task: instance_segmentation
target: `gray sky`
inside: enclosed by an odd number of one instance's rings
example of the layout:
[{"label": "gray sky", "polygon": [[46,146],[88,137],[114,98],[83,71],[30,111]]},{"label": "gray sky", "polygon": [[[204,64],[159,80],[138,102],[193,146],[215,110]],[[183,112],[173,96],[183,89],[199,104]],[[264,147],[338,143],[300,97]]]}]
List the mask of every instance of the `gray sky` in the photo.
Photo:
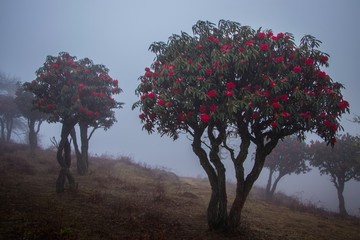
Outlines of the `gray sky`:
[{"label": "gray sky", "polygon": [[[60,1],[50,0],[0,0],[0,71],[9,75],[15,75],[23,81],[32,81],[35,77],[35,72],[44,62],[47,55],[56,55],[63,50],[79,58],[88,57],[98,64],[103,64],[110,69],[110,75],[119,81],[119,86],[125,91],[116,98],[127,105],[116,114],[118,121],[108,132],[97,130],[90,143],[91,153],[114,155],[124,155],[132,157],[135,161],[144,162],[150,165],[166,167],[181,175],[205,175],[191,149],[189,140],[184,135],[174,142],[169,138],[154,134],[150,136],[142,130],[137,110],[131,111],[132,104],[137,100],[134,91],[138,84],[137,78],[144,73],[144,68],[150,65],[154,57],[148,50],[149,45],[156,41],[166,41],[171,34],[183,31],[191,34],[191,27],[199,20],[207,20],[216,23],[221,19],[232,20],[256,29],[260,27],[278,32],[292,32],[298,42],[303,35],[310,34],[322,41],[321,50],[330,54],[330,67],[326,70],[334,80],[343,83],[347,89],[343,92],[345,99],[349,101],[352,114],[344,116],[342,122],[346,132],[353,134],[360,134],[360,125],[349,122],[354,113],[360,115],[359,95],[360,81],[357,71],[360,65],[360,33],[358,25],[360,21],[360,1],[356,0],[304,0],[300,1],[284,0],[226,0],[222,1],[206,0],[155,0],[151,1],[141,0],[122,1],[114,0],[64,0]],[[279,184],[279,189],[290,194],[300,194],[304,198],[315,202],[319,200],[327,207],[336,209],[337,205],[336,193],[327,176],[320,177],[316,170],[306,175],[286,177]],[[350,212],[359,213],[360,183],[353,183],[346,189],[347,207]],[[49,146],[52,135],[58,137],[61,131],[58,124],[43,126],[41,133],[43,146]],[[258,181],[258,185],[264,185],[267,174],[265,170]],[[229,166],[229,176],[233,174]]]}]

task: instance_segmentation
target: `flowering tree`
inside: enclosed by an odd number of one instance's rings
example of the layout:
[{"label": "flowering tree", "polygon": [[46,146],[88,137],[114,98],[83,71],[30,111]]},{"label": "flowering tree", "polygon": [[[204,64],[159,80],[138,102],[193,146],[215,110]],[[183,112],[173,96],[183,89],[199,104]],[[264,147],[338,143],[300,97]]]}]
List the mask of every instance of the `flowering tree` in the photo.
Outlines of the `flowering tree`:
[{"label": "flowering tree", "polygon": [[34,107],[45,113],[49,114],[48,122],[62,122],[61,141],[60,139],[57,155],[57,159],[61,167],[60,175],[57,181],[57,191],[60,192],[64,191],[65,178],[67,177],[70,183],[70,188],[74,187],[75,182],[69,171],[71,161],[69,153],[70,149],[68,137],[73,130],[76,124],[80,125],[82,145],[82,154],[86,157],[81,159],[87,170],[87,160],[88,142],[89,138],[87,134],[88,127],[92,127],[96,128],[103,127],[107,129],[114,123],[115,119],[113,109],[122,106],[112,98],[112,94],[118,94],[121,90],[118,86],[118,81],[111,78],[108,74],[108,70],[104,65],[94,64],[91,60],[87,58],[77,61],[75,57],[64,52],[60,52],[58,56],[48,56],[43,66],[36,71],[37,78],[30,83],[24,84],[27,89],[35,94]]},{"label": "flowering tree", "polygon": [[337,189],[337,193],[339,202],[339,213],[342,215],[348,215],[345,206],[345,200],[343,194],[345,183],[352,180],[360,181],[360,162],[358,161],[360,153],[360,138],[346,134],[339,136],[336,146],[332,149],[328,148],[325,143],[317,141],[312,143],[310,147],[311,151],[310,150],[311,155],[310,162],[312,166],[319,168],[321,174],[330,175],[331,181]]},{"label": "flowering tree", "polygon": [[[255,30],[235,22],[221,20],[217,26],[209,22],[199,21],[193,28],[193,36],[183,32],[179,35],[172,35],[167,42],[154,42],[149,49],[157,55],[151,66],[146,68],[136,92],[141,99],[132,106],[140,108],[140,117],[145,129],[150,133],[156,130],[162,135],[168,135],[176,139],[182,131],[192,136],[192,147],[208,177],[212,192],[207,211],[209,229],[235,229],[239,226],[242,208],[253,185],[262,170],[266,157],[283,137],[294,134],[303,137],[306,131],[315,132],[329,143],[334,144],[336,131],[340,128],[339,121],[341,114],[348,110],[349,105],[341,95],[342,84],[333,81],[320,67],[328,66],[328,55],[318,50],[320,42],[311,36],[304,36],[297,47],[290,32],[274,34],[271,30]],[[228,214],[227,210],[227,200],[225,176],[225,168],[219,156],[219,150],[222,145],[228,150],[234,165],[237,181],[236,196]],[[255,144],[256,150],[252,168],[249,174],[245,176],[243,164],[247,157],[250,143]],[[237,147],[228,146],[227,139],[230,135],[238,137],[241,141]],[[208,138],[208,143],[204,144],[204,137]]]},{"label": "flowering tree", "polygon": [[[279,143],[267,157],[264,166],[269,169],[269,175],[268,182],[266,188],[266,198],[271,201],[278,183],[283,176],[294,173],[296,174],[305,173],[311,170],[306,164],[307,151],[307,147],[305,143],[298,140],[296,136],[289,136]],[[276,177],[274,182],[272,184],[273,175],[276,171],[278,173]]]}]

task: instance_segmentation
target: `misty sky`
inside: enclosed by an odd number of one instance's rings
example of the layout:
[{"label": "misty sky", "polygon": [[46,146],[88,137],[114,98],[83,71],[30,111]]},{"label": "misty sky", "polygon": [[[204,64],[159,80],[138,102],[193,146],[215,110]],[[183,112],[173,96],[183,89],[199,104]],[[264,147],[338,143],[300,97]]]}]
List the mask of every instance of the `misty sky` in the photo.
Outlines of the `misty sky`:
[{"label": "misty sky", "polygon": [[[31,0],[0,0],[0,71],[8,75],[18,77],[22,82],[34,80],[36,69],[42,66],[47,55],[57,56],[59,52],[66,51],[79,58],[89,57],[97,64],[103,64],[110,69],[110,76],[119,80],[119,86],[125,91],[116,98],[125,104],[124,108],[116,112],[118,122],[108,131],[97,130],[90,142],[90,152],[94,154],[123,155],[132,157],[136,161],[146,163],[153,166],[163,166],[181,175],[194,176],[205,175],[190,147],[190,142],[184,135],[174,142],[169,138],[154,134],[150,136],[141,129],[138,110],[132,111],[131,106],[137,100],[134,91],[138,84],[137,78],[144,73],[144,68],[150,65],[155,56],[148,51],[149,44],[156,41],[166,41],[171,34],[183,31],[191,34],[191,27],[199,20],[206,20],[216,23],[221,19],[232,20],[256,29],[260,27],[278,32],[288,32],[293,33],[297,42],[306,34],[311,34],[323,42],[320,49],[330,55],[330,67],[326,70],[333,79],[345,85],[344,98],[350,102],[351,114],[343,117],[342,124],[346,132],[353,134],[360,134],[360,125],[352,123],[353,114],[360,114],[359,96],[360,84],[358,73],[360,66],[360,33],[359,29],[360,17],[360,0],[304,0],[300,1],[282,0],[263,0],[259,1],[247,0],[226,0],[222,1],[206,0],[185,0],[181,1],[163,0],[100,1],[88,0]],[[337,206],[336,192],[327,175],[320,177],[316,170],[305,175],[285,177],[279,184],[279,190],[316,202],[320,200],[323,206],[336,210]],[[360,183],[353,183],[345,188],[348,212],[359,214]],[[49,147],[51,137],[60,135],[60,126],[56,124],[44,125],[40,133],[42,146]],[[264,170],[257,185],[265,185],[268,171]],[[232,168],[228,167],[229,177],[233,175]],[[230,162],[226,161],[226,166],[231,166]]]}]

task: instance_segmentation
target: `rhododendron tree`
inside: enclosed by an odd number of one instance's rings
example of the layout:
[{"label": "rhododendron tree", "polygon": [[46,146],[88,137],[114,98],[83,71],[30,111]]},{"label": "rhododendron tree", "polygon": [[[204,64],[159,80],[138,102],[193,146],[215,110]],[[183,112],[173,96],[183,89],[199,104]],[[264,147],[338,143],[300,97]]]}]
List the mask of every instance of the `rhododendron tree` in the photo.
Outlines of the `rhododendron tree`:
[{"label": "rhododendron tree", "polygon": [[347,134],[339,136],[336,144],[333,149],[329,149],[324,142],[316,141],[311,143],[310,148],[310,161],[311,165],[318,168],[321,174],[330,175],[330,179],[336,189],[339,202],[339,213],[342,215],[348,215],[345,205],[345,200],[343,194],[345,183],[351,180],[360,181],[360,162],[358,161],[360,154],[360,137]]},{"label": "rhododendron tree", "polygon": [[[328,64],[328,55],[319,50],[320,41],[309,35],[303,36],[298,47],[294,41],[293,35],[289,33],[280,33],[274,34],[271,30],[253,29],[235,22],[221,20],[217,26],[211,22],[199,21],[193,28],[193,36],[183,32],[179,35],[175,34],[170,37],[167,42],[154,42],[149,48],[156,56],[153,62],[139,79],[140,83],[136,91],[140,99],[132,107],[141,109],[140,117],[144,128],[150,133],[157,131],[162,135],[168,135],[176,139],[180,133],[186,133],[192,136],[192,147],[208,177],[212,192],[207,211],[209,229],[235,229],[239,226],[242,208],[253,185],[262,170],[266,157],[283,137],[295,134],[303,139],[305,132],[314,132],[331,144],[335,144],[335,134],[341,127],[339,122],[341,114],[349,110],[349,105],[340,92],[343,87],[340,83],[334,82],[324,69]],[[237,182],[235,198],[228,214],[225,175],[225,168],[219,156],[219,150],[221,146],[227,149],[234,165]],[[252,168],[249,174],[245,175],[243,164],[247,157],[250,143],[255,144],[256,150]],[[237,147],[230,146],[227,140],[230,135],[235,136],[241,140]],[[165,103],[159,105],[159,98]]]},{"label": "rhododendron tree", "polygon": [[[70,150],[68,137],[74,130],[75,125],[79,123],[82,148],[81,146],[81,152],[77,149],[78,163],[78,170],[81,175],[87,172],[87,164],[88,142],[94,130],[100,127],[107,129],[116,121],[113,110],[121,106],[111,95],[118,94],[121,90],[118,86],[118,81],[112,78],[108,74],[108,69],[103,65],[93,63],[90,59],[86,58],[79,60],[65,52],[61,52],[58,56],[48,56],[43,66],[36,71],[37,78],[30,83],[25,84],[26,89],[34,93],[35,97],[33,104],[35,108],[48,114],[49,116],[48,122],[58,122],[62,123],[62,130],[57,155],[57,159],[61,167],[60,175],[57,181],[57,191],[60,192],[64,191],[65,176],[69,180],[71,189],[75,186],[74,180],[69,170],[71,161],[68,152]],[[93,130],[89,136],[88,132],[88,127],[93,127]]]},{"label": "rhododendron tree", "polygon": [[[269,175],[268,182],[266,188],[266,198],[271,201],[275,191],[278,183],[284,176],[294,173],[296,174],[305,173],[311,170],[307,165],[306,162],[308,154],[307,151],[307,146],[305,142],[301,141],[295,136],[290,136],[281,141],[280,141],[270,154],[267,157],[265,162],[264,167],[269,169]],[[273,178],[277,172],[274,182],[272,182]]]}]

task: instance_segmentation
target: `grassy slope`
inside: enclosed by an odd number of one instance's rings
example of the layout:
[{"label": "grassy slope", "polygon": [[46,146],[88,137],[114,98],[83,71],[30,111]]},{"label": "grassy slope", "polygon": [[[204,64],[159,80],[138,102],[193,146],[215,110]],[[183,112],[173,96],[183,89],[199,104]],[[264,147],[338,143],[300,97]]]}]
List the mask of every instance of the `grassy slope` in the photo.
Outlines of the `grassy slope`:
[{"label": "grassy slope", "polygon": [[[90,162],[91,170],[89,176],[77,177],[78,191],[55,194],[55,181],[59,171],[54,152],[40,151],[33,155],[29,154],[24,147],[0,144],[0,239],[222,239],[360,239],[360,221],[355,219],[343,219],[330,214],[322,215],[296,211],[266,203],[253,195],[248,201],[243,212],[242,233],[225,236],[207,231],[205,212],[209,195],[209,186],[206,180],[190,178],[180,178],[173,174],[159,169],[151,169],[134,163],[127,158],[123,158],[116,161],[103,158],[93,158]],[[234,187],[229,185],[229,200],[231,200]]]}]

